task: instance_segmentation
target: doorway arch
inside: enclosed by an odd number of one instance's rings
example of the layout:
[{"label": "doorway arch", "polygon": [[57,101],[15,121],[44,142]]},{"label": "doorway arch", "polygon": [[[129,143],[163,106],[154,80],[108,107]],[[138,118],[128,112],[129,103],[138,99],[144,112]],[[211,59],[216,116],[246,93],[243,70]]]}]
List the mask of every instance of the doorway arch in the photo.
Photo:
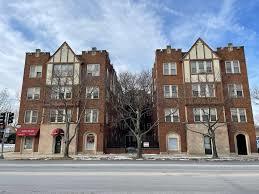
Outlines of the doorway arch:
[{"label": "doorway arch", "polygon": [[60,154],[61,153],[62,143],[62,136],[61,135],[58,135],[56,136],[55,137],[54,153],[56,154]]},{"label": "doorway arch", "polygon": [[96,152],[97,144],[97,135],[94,133],[86,133],[85,136],[85,141],[84,139],[85,143],[85,151],[90,152],[88,151],[92,152]]},{"label": "doorway arch", "polygon": [[248,154],[247,143],[246,137],[245,135],[240,133],[241,134],[237,134],[236,137],[236,142],[237,154],[240,155],[246,155]]}]

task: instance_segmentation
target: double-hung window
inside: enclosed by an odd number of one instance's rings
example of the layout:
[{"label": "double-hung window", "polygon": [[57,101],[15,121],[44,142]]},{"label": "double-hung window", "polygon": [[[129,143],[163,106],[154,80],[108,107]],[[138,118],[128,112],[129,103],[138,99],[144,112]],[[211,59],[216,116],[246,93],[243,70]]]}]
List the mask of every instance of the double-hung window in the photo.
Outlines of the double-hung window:
[{"label": "double-hung window", "polygon": [[192,96],[195,97],[215,97],[215,89],[214,84],[208,84],[203,83],[199,84],[192,84]]},{"label": "double-hung window", "polygon": [[99,87],[87,87],[86,90],[86,97],[90,99],[98,99],[99,97]]},{"label": "double-hung window", "polygon": [[177,85],[164,85],[164,97],[167,98],[177,98],[178,96],[178,90]]},{"label": "double-hung window", "polygon": [[100,74],[100,64],[87,64],[87,74],[93,76],[99,76]]},{"label": "double-hung window", "polygon": [[71,112],[70,108],[68,111],[67,109],[67,116],[65,110],[66,109],[54,109],[50,110],[50,122],[53,123],[62,123],[66,122],[66,115],[67,117],[67,118],[70,122],[71,118]]},{"label": "double-hung window", "polygon": [[212,122],[216,122],[217,120],[217,112],[216,108],[195,108],[193,109],[194,121],[197,122],[208,122],[208,121]]},{"label": "double-hung window", "polygon": [[73,64],[55,64],[53,70],[53,77],[57,77],[59,78],[66,77],[72,77],[73,75]]},{"label": "double-hung window", "polygon": [[28,88],[27,93],[27,99],[30,100],[38,100],[40,97],[40,87],[36,87],[32,88]]},{"label": "double-hung window", "polygon": [[72,97],[72,87],[70,86],[59,86],[55,87],[56,86],[52,87],[51,92],[51,99],[71,99]]},{"label": "double-hung window", "polygon": [[40,65],[31,65],[30,68],[30,72],[29,77],[32,78],[41,78],[42,76],[42,66]]},{"label": "double-hung window", "polygon": [[178,122],[180,121],[179,114],[179,109],[177,108],[169,108],[165,109],[165,122]]},{"label": "double-hung window", "polygon": [[226,73],[240,73],[240,64],[238,60],[233,60],[235,61],[226,61],[225,64]]},{"label": "double-hung window", "polygon": [[33,123],[33,124],[37,123],[38,113],[38,111],[34,110],[26,110],[25,112],[24,123]]},{"label": "double-hung window", "polygon": [[176,63],[163,63],[163,75],[177,75],[177,67]]},{"label": "double-hung window", "polygon": [[228,87],[228,92],[230,97],[243,97],[243,89],[242,84],[229,84]]},{"label": "double-hung window", "polygon": [[190,61],[191,71],[192,74],[207,73],[211,73],[213,72],[212,67],[212,61]]},{"label": "double-hung window", "polygon": [[244,108],[231,108],[230,110],[231,114],[232,122],[247,122],[246,111],[246,109]]},{"label": "double-hung window", "polygon": [[98,109],[86,109],[86,113],[85,120],[86,123],[97,123],[98,121],[99,112]]}]

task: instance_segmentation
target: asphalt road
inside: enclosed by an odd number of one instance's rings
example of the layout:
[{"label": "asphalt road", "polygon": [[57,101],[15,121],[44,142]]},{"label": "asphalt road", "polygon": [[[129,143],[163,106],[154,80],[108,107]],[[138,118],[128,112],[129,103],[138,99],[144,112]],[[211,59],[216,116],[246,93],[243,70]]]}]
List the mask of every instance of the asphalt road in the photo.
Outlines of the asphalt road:
[{"label": "asphalt road", "polygon": [[98,193],[193,193],[259,193],[259,162],[212,162],[178,161],[0,161],[0,193],[51,193],[55,194],[64,193],[89,193],[93,194]]}]

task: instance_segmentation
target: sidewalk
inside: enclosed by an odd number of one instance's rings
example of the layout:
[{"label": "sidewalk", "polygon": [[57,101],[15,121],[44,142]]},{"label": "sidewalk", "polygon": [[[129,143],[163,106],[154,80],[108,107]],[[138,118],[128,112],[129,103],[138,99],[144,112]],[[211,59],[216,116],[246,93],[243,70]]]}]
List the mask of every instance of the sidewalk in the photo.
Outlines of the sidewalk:
[{"label": "sidewalk", "polygon": [[[76,155],[69,155],[71,156],[73,160],[159,160],[163,161],[164,160],[177,160],[181,161],[186,160],[198,160],[219,161],[259,161],[259,154],[255,154],[246,156],[235,156],[237,155],[229,156],[222,156],[218,159],[213,159],[209,156],[195,156],[184,154],[173,155],[171,154],[143,154],[143,159],[136,159],[136,154],[101,154],[93,155],[83,154],[80,154]],[[3,157],[7,160],[56,160],[63,159],[62,154],[50,155],[40,155],[37,153],[26,154],[22,154],[14,152],[6,152]]]}]

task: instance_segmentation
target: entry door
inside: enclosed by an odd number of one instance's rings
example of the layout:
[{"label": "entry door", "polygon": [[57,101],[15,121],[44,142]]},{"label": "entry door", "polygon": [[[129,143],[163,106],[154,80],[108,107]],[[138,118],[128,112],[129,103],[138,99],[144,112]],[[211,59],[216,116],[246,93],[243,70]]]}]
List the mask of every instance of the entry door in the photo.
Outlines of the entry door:
[{"label": "entry door", "polygon": [[245,135],[241,134],[240,134],[236,136],[237,144],[238,151],[238,155],[247,155],[247,151],[246,140]]},{"label": "entry door", "polygon": [[169,137],[168,142],[168,150],[171,151],[177,151],[178,149],[178,139],[173,137]]},{"label": "entry door", "polygon": [[60,135],[56,136],[55,143],[55,153],[61,153],[61,149],[62,137],[63,136]]}]

